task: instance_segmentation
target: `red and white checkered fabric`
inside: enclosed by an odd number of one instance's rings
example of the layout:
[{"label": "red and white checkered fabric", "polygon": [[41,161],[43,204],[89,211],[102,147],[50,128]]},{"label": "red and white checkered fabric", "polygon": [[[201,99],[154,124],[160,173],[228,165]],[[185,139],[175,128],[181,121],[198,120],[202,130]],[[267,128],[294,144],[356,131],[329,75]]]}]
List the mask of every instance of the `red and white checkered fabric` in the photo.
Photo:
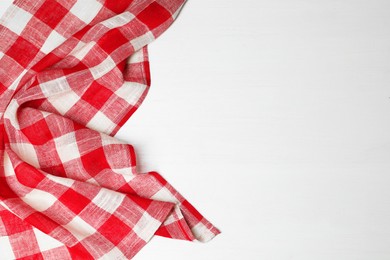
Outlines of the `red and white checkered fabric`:
[{"label": "red and white checkered fabric", "polygon": [[15,0],[0,20],[0,254],[0,259],[128,259],[133,257],[155,234],[176,239],[208,241],[220,232],[215,227],[197,212],[191,204],[186,200],[156,172],[141,174],[137,172],[135,153],[132,146],[115,139],[114,135],[139,106],[149,89],[150,81],[147,45],[166,30],[176,17],[185,0]]}]

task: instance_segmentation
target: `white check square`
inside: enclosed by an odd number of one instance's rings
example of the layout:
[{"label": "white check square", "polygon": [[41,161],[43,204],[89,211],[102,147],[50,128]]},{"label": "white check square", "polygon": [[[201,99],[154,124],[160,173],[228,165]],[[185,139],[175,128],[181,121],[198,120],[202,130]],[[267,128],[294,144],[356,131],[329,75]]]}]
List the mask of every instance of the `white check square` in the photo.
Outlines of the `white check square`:
[{"label": "white check square", "polygon": [[85,44],[85,43],[80,41],[72,51],[70,55],[72,55],[77,58],[77,59],[81,61],[91,50],[96,44],[97,43],[92,41]]},{"label": "white check square", "polygon": [[37,168],[39,168],[39,161],[35,150],[33,145],[29,143],[11,143],[11,149],[24,161],[33,166]]},{"label": "white check square", "polygon": [[133,229],[138,236],[146,242],[152,237],[155,231],[161,224],[158,220],[155,219],[146,212],[144,212],[144,213]]},{"label": "white check square", "polygon": [[54,80],[42,83],[40,85],[41,90],[47,98],[48,101],[55,107],[58,112],[62,115],[66,114],[80,99],[80,98],[71,88],[65,76]]},{"label": "white check square", "polygon": [[57,198],[51,194],[37,189],[33,189],[32,191],[27,194],[23,197],[21,199],[29,205],[36,210],[41,212],[46,210],[54,204],[57,200]]},{"label": "white check square", "polygon": [[71,14],[72,13],[85,23],[88,24],[92,21],[101,9],[102,8],[102,4],[95,0],[84,0],[82,1],[76,1],[72,8],[70,10]]},{"label": "white check square", "polygon": [[39,230],[35,228],[34,227],[33,231],[38,244],[41,251],[51,250],[52,249],[63,246],[63,244],[57,240]]},{"label": "white check square", "polygon": [[111,29],[120,27],[130,22],[135,17],[132,13],[128,12],[124,12],[119,15],[114,16],[102,22],[102,26],[103,25],[108,28]]},{"label": "white check square", "polygon": [[139,101],[147,86],[143,84],[138,83],[125,81],[123,85],[118,89],[115,92],[116,95],[122,98],[132,105],[136,105]]},{"label": "white check square", "polygon": [[80,241],[89,236],[95,233],[96,231],[95,229],[82,219],[80,217],[76,216],[74,219],[67,224],[63,226],[65,228],[70,232]]},{"label": "white check square", "polygon": [[47,54],[48,53],[49,53],[57,47],[66,41],[66,38],[65,38],[60,34],[54,30],[50,33],[50,34],[41,48],[41,51]]},{"label": "white check square", "polygon": [[152,32],[149,31],[143,35],[134,39],[130,42],[133,46],[135,50],[139,50],[140,49],[154,40],[155,38]]},{"label": "white check square", "polygon": [[101,208],[110,213],[114,213],[116,210],[121,204],[125,197],[125,195],[117,192],[111,191],[107,189],[102,188],[92,201],[95,205]]},{"label": "white check square", "polygon": [[5,150],[3,157],[4,173],[6,177],[10,176],[14,176],[15,174],[15,172],[11,161],[7,152]]},{"label": "white check square", "polygon": [[73,132],[67,134],[54,139],[56,147],[57,152],[62,162],[64,163],[74,159],[79,158],[81,157],[79,151],[75,135],[75,133]]},{"label": "white check square", "polygon": [[0,241],[1,255],[2,259],[15,259],[15,254],[14,256],[12,245],[11,245],[9,240],[7,236],[2,236],[0,237]]},{"label": "white check square", "polygon": [[116,126],[116,124],[109,119],[105,114],[99,111],[98,111],[90,121],[88,122],[87,127],[92,129],[95,130],[106,133],[112,131]]},{"label": "white check square", "polygon": [[13,4],[11,11],[11,12],[6,13],[10,16],[4,18],[4,20],[8,20],[6,25],[1,21],[0,23],[4,25],[9,29],[18,35],[21,35],[22,32],[32,17],[33,15],[30,13],[14,5]]},{"label": "white check square", "polygon": [[112,58],[108,56],[108,57],[99,64],[89,69],[92,75],[95,80],[100,78],[102,77],[112,70],[117,66],[115,62]]}]

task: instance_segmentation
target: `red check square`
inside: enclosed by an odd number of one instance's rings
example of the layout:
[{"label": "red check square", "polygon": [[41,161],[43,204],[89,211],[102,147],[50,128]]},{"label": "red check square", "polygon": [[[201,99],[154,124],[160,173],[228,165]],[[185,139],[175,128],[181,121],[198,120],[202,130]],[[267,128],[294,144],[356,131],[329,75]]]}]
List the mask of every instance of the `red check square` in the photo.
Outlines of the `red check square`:
[{"label": "red check square", "polygon": [[57,2],[53,0],[52,1],[48,1],[39,8],[35,14],[35,17],[39,19],[47,25],[54,29],[57,25],[63,18],[68,12],[69,11],[62,6],[62,5]]},{"label": "red check square", "polygon": [[171,19],[171,14],[162,6],[156,2],[153,2],[136,16],[142,22],[148,26],[150,30],[152,30],[156,28],[163,23],[169,19]]},{"label": "red check square", "polygon": [[[115,50],[122,45],[127,43],[129,41],[128,40],[118,28],[117,28],[109,30],[97,43],[106,53],[111,53]],[[115,39],[115,41],[109,40],[107,39]]]},{"label": "red check square", "polygon": [[116,245],[117,244],[126,236],[130,233],[132,229],[121,220],[115,216],[113,215],[97,230],[105,237]]},{"label": "red check square", "polygon": [[103,170],[108,168],[110,167],[107,161],[105,155],[103,147],[96,149],[82,156],[81,159],[83,165],[85,169],[92,177],[96,175]]},{"label": "red check square", "polygon": [[82,99],[99,110],[107,101],[113,94],[113,92],[102,85],[96,82],[93,82],[89,88],[85,92],[81,97]]},{"label": "red check square", "polygon": [[58,199],[61,202],[76,214],[80,213],[90,202],[90,200],[89,199],[70,188]]},{"label": "red check square", "polygon": [[45,119],[44,118],[22,129],[22,131],[26,136],[31,143],[35,145],[41,145],[46,143],[53,139],[53,137]]},{"label": "red check square", "polygon": [[11,47],[6,53],[6,54],[12,58],[17,62],[24,67],[27,67],[31,61],[32,61],[39,51],[39,49],[33,44],[26,40],[22,37],[18,37],[17,39]]}]

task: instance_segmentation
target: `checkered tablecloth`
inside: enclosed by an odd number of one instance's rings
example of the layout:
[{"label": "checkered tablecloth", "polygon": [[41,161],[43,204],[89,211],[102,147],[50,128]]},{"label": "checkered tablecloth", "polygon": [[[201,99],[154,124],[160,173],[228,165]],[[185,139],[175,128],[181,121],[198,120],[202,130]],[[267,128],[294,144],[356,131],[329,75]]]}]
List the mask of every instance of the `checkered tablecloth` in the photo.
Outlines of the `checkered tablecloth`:
[{"label": "checkered tablecloth", "polygon": [[139,106],[148,92],[150,80],[147,45],[166,30],[174,20],[185,0],[15,0],[0,20],[0,259],[128,259],[133,257],[155,234],[176,239],[208,241],[220,232],[156,172],[137,173],[135,152],[132,146],[113,138],[115,134]]}]

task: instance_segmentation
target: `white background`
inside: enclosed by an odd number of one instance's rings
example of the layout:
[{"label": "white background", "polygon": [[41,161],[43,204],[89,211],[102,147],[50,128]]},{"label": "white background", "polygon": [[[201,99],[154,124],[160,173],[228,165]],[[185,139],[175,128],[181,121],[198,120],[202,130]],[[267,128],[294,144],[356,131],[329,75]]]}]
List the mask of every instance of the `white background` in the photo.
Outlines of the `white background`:
[{"label": "white background", "polygon": [[178,19],[171,28],[150,46],[152,87],[146,101],[116,136],[135,145],[141,171],[157,170],[223,232],[208,244],[184,242],[155,237],[134,259],[194,260],[205,259],[227,260],[242,259],[285,260],[289,259],[376,260],[390,260],[390,14],[390,2],[386,0],[274,0],[270,1],[256,0],[192,0],[187,3]]}]

